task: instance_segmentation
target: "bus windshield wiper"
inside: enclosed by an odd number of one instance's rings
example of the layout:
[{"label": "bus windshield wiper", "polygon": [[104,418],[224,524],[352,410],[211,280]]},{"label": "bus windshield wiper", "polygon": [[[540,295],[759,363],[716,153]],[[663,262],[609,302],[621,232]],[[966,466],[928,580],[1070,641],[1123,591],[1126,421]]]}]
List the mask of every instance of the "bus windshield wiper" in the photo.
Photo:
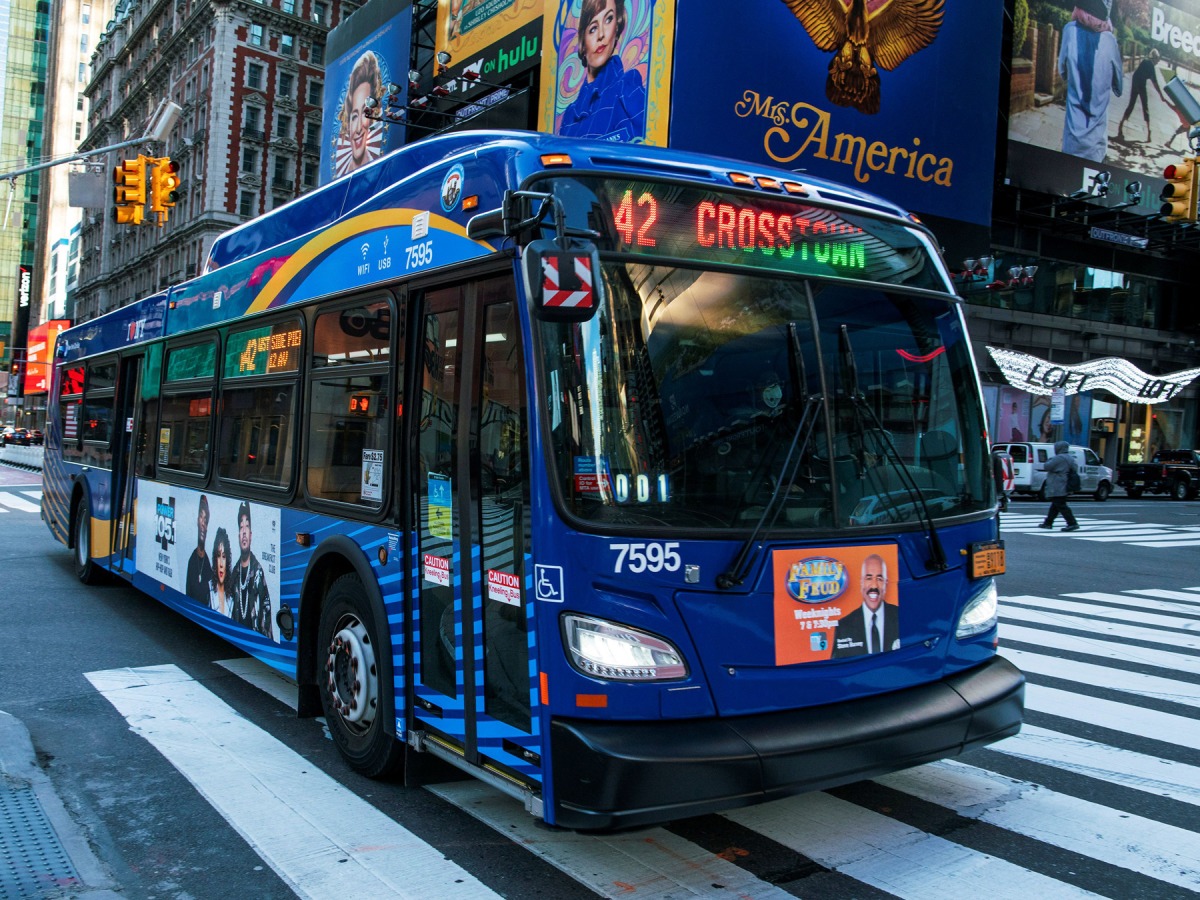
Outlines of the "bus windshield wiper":
[{"label": "bus windshield wiper", "polygon": [[900,475],[902,485],[912,498],[920,513],[920,520],[924,528],[930,555],[925,567],[932,571],[943,571],[950,568],[935,523],[924,496],[903,459],[896,448],[891,436],[884,427],[873,409],[859,389],[857,366],[847,326],[841,325],[839,342],[847,394],[851,402],[860,439],[859,467],[861,478],[866,473],[865,444],[861,439],[865,431],[863,417],[864,410],[874,429],[882,437],[878,442],[884,449],[888,460]]},{"label": "bus windshield wiper", "polygon": [[[774,489],[753,529],[726,571],[716,577],[716,587],[726,590],[742,584],[753,566],[755,557],[753,553],[759,534],[768,524],[773,525],[784,505],[779,498],[786,498],[795,483],[816,423],[824,405],[821,394],[807,396],[800,418],[794,431]],[[797,324],[791,321],[787,324],[789,373],[792,382],[793,396],[797,398],[805,396],[807,378]]]}]

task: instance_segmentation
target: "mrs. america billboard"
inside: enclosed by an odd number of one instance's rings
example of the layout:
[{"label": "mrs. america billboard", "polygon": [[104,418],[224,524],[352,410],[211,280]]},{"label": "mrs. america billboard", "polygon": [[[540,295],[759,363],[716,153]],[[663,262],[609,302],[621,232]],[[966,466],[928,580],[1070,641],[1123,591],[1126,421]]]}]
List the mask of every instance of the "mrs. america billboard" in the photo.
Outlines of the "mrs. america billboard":
[{"label": "mrs. america billboard", "polygon": [[990,224],[1004,0],[744,0],[732,16],[724,0],[691,0],[678,6],[669,145],[675,148],[710,152],[809,173],[857,186],[915,211],[981,225]]}]

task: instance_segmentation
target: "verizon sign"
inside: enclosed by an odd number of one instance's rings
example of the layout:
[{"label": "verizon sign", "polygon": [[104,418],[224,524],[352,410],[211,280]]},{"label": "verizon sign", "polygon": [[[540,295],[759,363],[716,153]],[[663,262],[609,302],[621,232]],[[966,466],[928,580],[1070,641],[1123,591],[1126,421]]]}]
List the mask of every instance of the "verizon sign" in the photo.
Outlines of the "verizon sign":
[{"label": "verizon sign", "polygon": [[1142,371],[1127,360],[1118,358],[1102,358],[1070,366],[1053,363],[1022,352],[988,346],[987,350],[1009,383],[1030,393],[1049,396],[1057,389],[1068,395],[1099,389],[1107,390],[1121,399],[1132,403],[1151,404],[1172,399],[1200,375],[1200,367],[1163,375],[1152,375]]}]

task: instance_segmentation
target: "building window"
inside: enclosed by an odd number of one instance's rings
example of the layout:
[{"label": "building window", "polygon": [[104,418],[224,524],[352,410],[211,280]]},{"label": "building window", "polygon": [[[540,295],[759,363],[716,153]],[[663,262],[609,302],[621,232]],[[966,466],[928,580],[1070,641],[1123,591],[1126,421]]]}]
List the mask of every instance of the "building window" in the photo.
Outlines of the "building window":
[{"label": "building window", "polygon": [[323,44],[314,42],[311,47],[310,56],[310,62],[316,65],[323,65],[325,60],[324,59],[325,47]]},{"label": "building window", "polygon": [[247,146],[243,148],[241,170],[244,173],[255,173],[258,168],[258,152],[256,148]]},{"label": "building window", "polygon": [[290,191],[294,189],[294,183],[292,177],[294,170],[294,163],[292,159],[284,156],[277,156],[274,161],[273,182],[273,187],[278,189]]},{"label": "building window", "polygon": [[327,25],[328,10],[326,2],[314,2],[312,5],[312,19],[320,25]]},{"label": "building window", "polygon": [[317,121],[306,121],[305,130],[304,148],[306,152],[318,153],[320,149],[321,129],[321,124]]},{"label": "building window", "polygon": [[292,116],[280,113],[277,117],[276,134],[276,138],[291,138],[293,135],[293,121]]},{"label": "building window", "polygon": [[82,122],[76,122],[74,126],[74,138],[77,143],[81,140],[82,136]]},{"label": "building window", "polygon": [[290,14],[295,14],[295,0],[282,0],[281,8],[283,12]]},{"label": "building window", "polygon": [[295,56],[295,36],[290,34],[281,34],[279,49],[280,54],[287,57],[291,57]]},{"label": "building window", "polygon": [[249,218],[254,216],[255,212],[255,193],[248,190],[244,190],[240,192],[239,205],[239,215]]},{"label": "building window", "polygon": [[317,181],[317,164],[311,161],[305,161],[303,169],[303,184],[305,188],[312,188],[316,187]]},{"label": "building window", "polygon": [[323,83],[315,80],[309,80],[307,87],[307,101],[309,105],[317,106],[321,106],[323,102]]},{"label": "building window", "polygon": [[253,62],[248,64],[247,77],[247,87],[259,90],[263,89],[264,71],[264,67],[262,64]]},{"label": "building window", "polygon": [[294,96],[295,86],[295,75],[288,72],[281,72],[279,75],[279,95],[290,98]]},{"label": "building window", "polygon": [[87,81],[87,67],[86,63],[80,62],[78,68],[78,81],[85,84]]},{"label": "building window", "polygon": [[253,106],[249,106],[245,108],[245,120],[244,131],[260,136],[263,130],[262,119],[262,111],[259,107]]},{"label": "building window", "polygon": [[80,93],[77,96],[77,111],[84,112],[84,104],[85,98],[84,94]]},{"label": "building window", "polygon": [[91,8],[91,4],[83,4],[81,7],[81,24],[86,25],[90,23]]},{"label": "building window", "polygon": [[256,24],[250,25],[249,42],[251,45],[260,47],[264,46],[264,30],[262,25]]}]

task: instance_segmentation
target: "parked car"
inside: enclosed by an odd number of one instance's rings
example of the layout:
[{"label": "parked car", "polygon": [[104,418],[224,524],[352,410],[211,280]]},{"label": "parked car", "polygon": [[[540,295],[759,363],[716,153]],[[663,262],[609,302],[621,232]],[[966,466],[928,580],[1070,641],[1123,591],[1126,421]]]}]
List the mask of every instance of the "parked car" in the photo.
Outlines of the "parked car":
[{"label": "parked car", "polygon": [[1184,449],[1156,451],[1149,463],[1124,464],[1118,468],[1118,483],[1129,497],[1138,498],[1145,492],[1167,494],[1175,500],[1194,499],[1200,491],[1200,451]]},{"label": "parked car", "polygon": [[38,429],[27,429],[28,434],[31,445],[44,445],[44,433]]},{"label": "parked car", "polygon": [[[1021,442],[994,444],[991,450],[1007,452],[1011,456],[1013,464],[1013,489],[1016,494],[1034,495],[1043,501],[1047,499],[1044,488],[1046,477],[1043,465],[1055,455],[1053,443]],[[1075,459],[1081,482],[1081,489],[1078,493],[1090,493],[1098,501],[1106,501],[1111,494],[1114,484],[1114,475],[1112,469],[1103,465],[1095,450],[1077,445],[1070,445],[1069,452]]]},{"label": "parked car", "polygon": [[0,444],[5,446],[10,445],[15,445],[28,446],[31,442],[27,429],[11,426],[5,426],[0,433]]}]

